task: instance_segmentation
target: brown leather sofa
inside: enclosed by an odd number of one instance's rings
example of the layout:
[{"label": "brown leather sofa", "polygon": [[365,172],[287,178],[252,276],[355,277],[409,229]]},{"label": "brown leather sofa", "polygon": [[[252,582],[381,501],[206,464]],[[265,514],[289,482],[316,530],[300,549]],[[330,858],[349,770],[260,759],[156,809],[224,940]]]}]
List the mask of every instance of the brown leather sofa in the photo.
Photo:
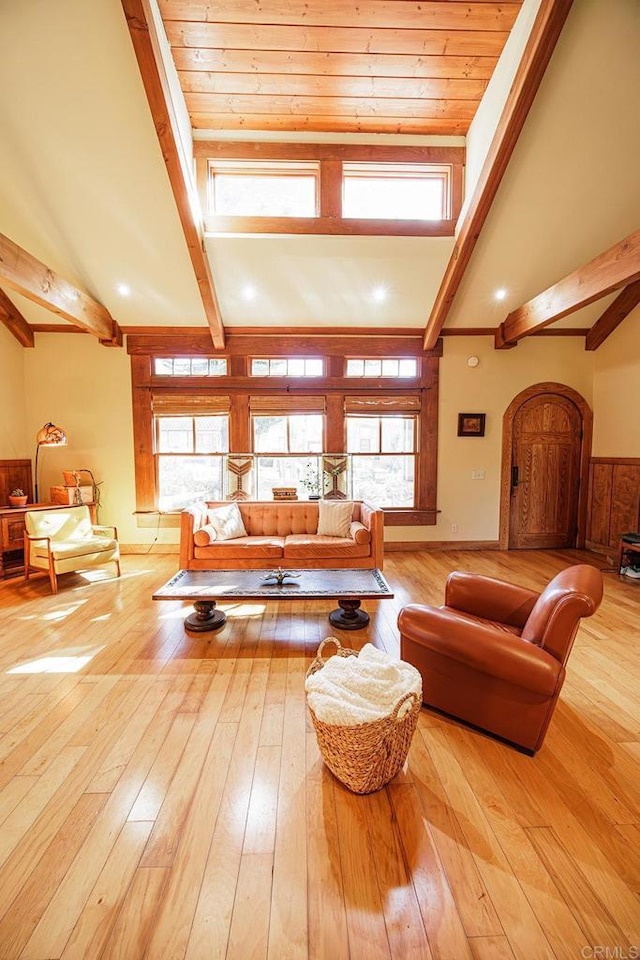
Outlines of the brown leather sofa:
[{"label": "brown leather sofa", "polygon": [[207,510],[229,505],[229,501],[203,503],[186,509],[181,513],[180,563],[181,569],[200,570],[231,569],[298,568],[383,568],[384,511],[363,501],[353,501],[350,533],[348,537],[318,536],[319,505],[317,501],[287,501],[283,502],[237,501],[247,536],[225,541],[216,541],[200,547],[196,542],[195,534],[207,521]]},{"label": "brown leather sofa", "polygon": [[533,754],[541,747],[565,678],[565,667],[581,618],[591,616],[599,607],[603,591],[602,573],[592,565],[580,564],[565,569],[554,578],[540,594],[517,585],[474,574],[453,572],[446,582],[444,607],[436,608],[418,604],[407,605],[399,614],[402,658],[418,668],[423,678],[423,703],[505,739]]}]

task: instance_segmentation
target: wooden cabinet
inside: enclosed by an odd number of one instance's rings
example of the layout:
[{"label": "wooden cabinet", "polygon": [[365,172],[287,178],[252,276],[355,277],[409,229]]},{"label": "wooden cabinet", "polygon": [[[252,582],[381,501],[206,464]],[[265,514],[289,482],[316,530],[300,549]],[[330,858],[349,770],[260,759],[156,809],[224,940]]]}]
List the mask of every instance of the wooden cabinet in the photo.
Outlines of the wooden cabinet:
[{"label": "wooden cabinet", "polygon": [[640,531],[640,458],[592,458],[590,466],[590,473],[587,536],[586,547],[615,557],[617,553],[621,534]]},{"label": "wooden cabinet", "polygon": [[[66,509],[65,506],[50,504],[30,504],[22,508],[0,508],[0,578],[22,572],[24,563],[24,535],[25,525],[24,518],[26,512],[41,509]],[[89,508],[92,523],[96,523],[96,503],[86,504]]]}]

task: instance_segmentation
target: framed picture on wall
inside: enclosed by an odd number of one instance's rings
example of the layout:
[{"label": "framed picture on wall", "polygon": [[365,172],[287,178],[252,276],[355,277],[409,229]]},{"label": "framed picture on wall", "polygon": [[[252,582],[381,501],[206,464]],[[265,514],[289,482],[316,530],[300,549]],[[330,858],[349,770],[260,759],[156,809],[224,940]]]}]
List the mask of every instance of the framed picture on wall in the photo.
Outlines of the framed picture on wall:
[{"label": "framed picture on wall", "polygon": [[482,413],[458,413],[458,428],[457,435],[460,437],[483,437],[485,433],[485,426],[486,414]]}]

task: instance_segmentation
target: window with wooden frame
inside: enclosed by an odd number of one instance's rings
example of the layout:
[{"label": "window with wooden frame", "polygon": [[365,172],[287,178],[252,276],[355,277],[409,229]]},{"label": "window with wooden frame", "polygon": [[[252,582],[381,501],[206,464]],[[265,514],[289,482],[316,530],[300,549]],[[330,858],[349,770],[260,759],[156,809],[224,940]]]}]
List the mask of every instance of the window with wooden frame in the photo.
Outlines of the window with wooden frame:
[{"label": "window with wooden frame", "polygon": [[325,423],[325,397],[272,395],[264,397],[251,396],[249,404],[251,419],[252,452],[258,455],[255,460],[255,486],[258,499],[271,499],[273,487],[281,486],[300,486],[309,466],[310,455],[322,453],[324,447]]},{"label": "window with wooden frame", "polygon": [[421,236],[453,236],[462,204],[465,147],[354,144],[194,141],[197,180],[207,235],[226,233]]},{"label": "window with wooden frame", "polygon": [[208,212],[214,215],[227,216],[278,217],[314,217],[318,215],[318,199],[319,161],[268,161],[251,163],[243,161],[209,161],[208,174]]},{"label": "window with wooden frame", "polygon": [[346,362],[346,377],[416,378],[419,373],[417,358],[349,358]]},{"label": "window with wooden frame", "polygon": [[154,359],[154,373],[159,376],[179,377],[184,376],[225,376],[227,372],[227,358],[179,357],[171,358],[159,357]]},{"label": "window with wooden frame", "polygon": [[343,191],[342,214],[348,218],[376,218],[406,220],[445,220],[450,218],[452,166],[447,164],[438,165],[413,163],[395,164],[344,162],[343,167]]},{"label": "window with wooden frame", "polygon": [[303,377],[307,378],[324,376],[324,363],[322,358],[315,357],[311,358],[299,358],[274,357],[270,358],[251,358],[251,376],[268,376],[275,377],[284,376],[292,378],[297,377]]},{"label": "window with wooden frame", "polygon": [[419,420],[421,404],[419,395],[383,396],[351,397],[345,399],[347,452],[350,456],[352,476],[352,494],[355,499],[371,500],[386,508],[415,508],[418,496],[416,468],[418,453]]},{"label": "window with wooden frame", "polygon": [[[415,359],[417,374],[410,384],[387,379],[382,387],[378,372],[355,378],[347,375],[347,363],[355,345],[353,336],[316,336],[315,353],[323,361],[325,373],[311,382],[263,379],[258,390],[250,368],[257,349],[263,357],[297,358],[300,342],[297,336],[259,336],[228,333],[225,351],[231,370],[221,385],[204,376],[181,379],[156,373],[154,359],[162,354],[174,358],[185,345],[182,335],[131,334],[126,345],[131,356],[137,523],[150,527],[159,521],[146,514],[166,513],[161,525],[176,525],[181,504],[194,499],[224,499],[234,490],[231,463],[234,457],[249,458],[243,489],[253,498],[272,500],[272,487],[295,485],[301,498],[318,492],[308,478],[316,480],[331,457],[348,458],[348,467],[342,481],[346,495],[385,501],[385,525],[434,524],[437,518],[438,367],[442,344],[432,351],[423,352],[421,336],[367,335],[365,342],[371,359]],[[189,336],[189,353],[209,359],[214,357],[209,334]],[[224,417],[226,426],[209,418]]]},{"label": "window with wooden frame", "polygon": [[155,470],[158,509],[163,512],[179,510],[196,501],[224,499],[223,454],[229,451],[229,397],[203,397],[192,394],[183,396],[163,393],[152,396]]}]

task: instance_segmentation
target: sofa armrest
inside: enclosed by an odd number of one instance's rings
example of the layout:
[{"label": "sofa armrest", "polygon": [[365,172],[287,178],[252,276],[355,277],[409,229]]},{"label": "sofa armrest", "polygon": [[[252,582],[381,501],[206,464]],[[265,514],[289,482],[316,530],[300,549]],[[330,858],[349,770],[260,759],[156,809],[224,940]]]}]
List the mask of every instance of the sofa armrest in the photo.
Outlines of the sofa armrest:
[{"label": "sofa armrest", "polygon": [[203,526],[206,521],[207,513],[207,505],[203,502],[185,508],[181,513],[180,542],[180,564],[181,568],[188,568],[190,562],[194,557],[194,533]]},{"label": "sofa armrest", "polygon": [[552,696],[564,673],[562,665],[546,651],[499,628],[457,620],[455,615],[441,609],[419,604],[410,604],[401,611],[398,620],[401,637],[421,646],[427,652],[457,661],[470,669],[544,696]]},{"label": "sofa armrest", "polygon": [[469,614],[520,628],[524,626],[540,594],[526,588],[489,577],[461,572],[454,572],[448,576],[445,588],[445,606],[460,610]]},{"label": "sofa armrest", "polygon": [[384,511],[380,508],[374,506],[362,500],[360,510],[360,520],[365,527],[370,531],[371,537],[371,554],[374,562],[374,566],[382,570],[384,555]]}]

